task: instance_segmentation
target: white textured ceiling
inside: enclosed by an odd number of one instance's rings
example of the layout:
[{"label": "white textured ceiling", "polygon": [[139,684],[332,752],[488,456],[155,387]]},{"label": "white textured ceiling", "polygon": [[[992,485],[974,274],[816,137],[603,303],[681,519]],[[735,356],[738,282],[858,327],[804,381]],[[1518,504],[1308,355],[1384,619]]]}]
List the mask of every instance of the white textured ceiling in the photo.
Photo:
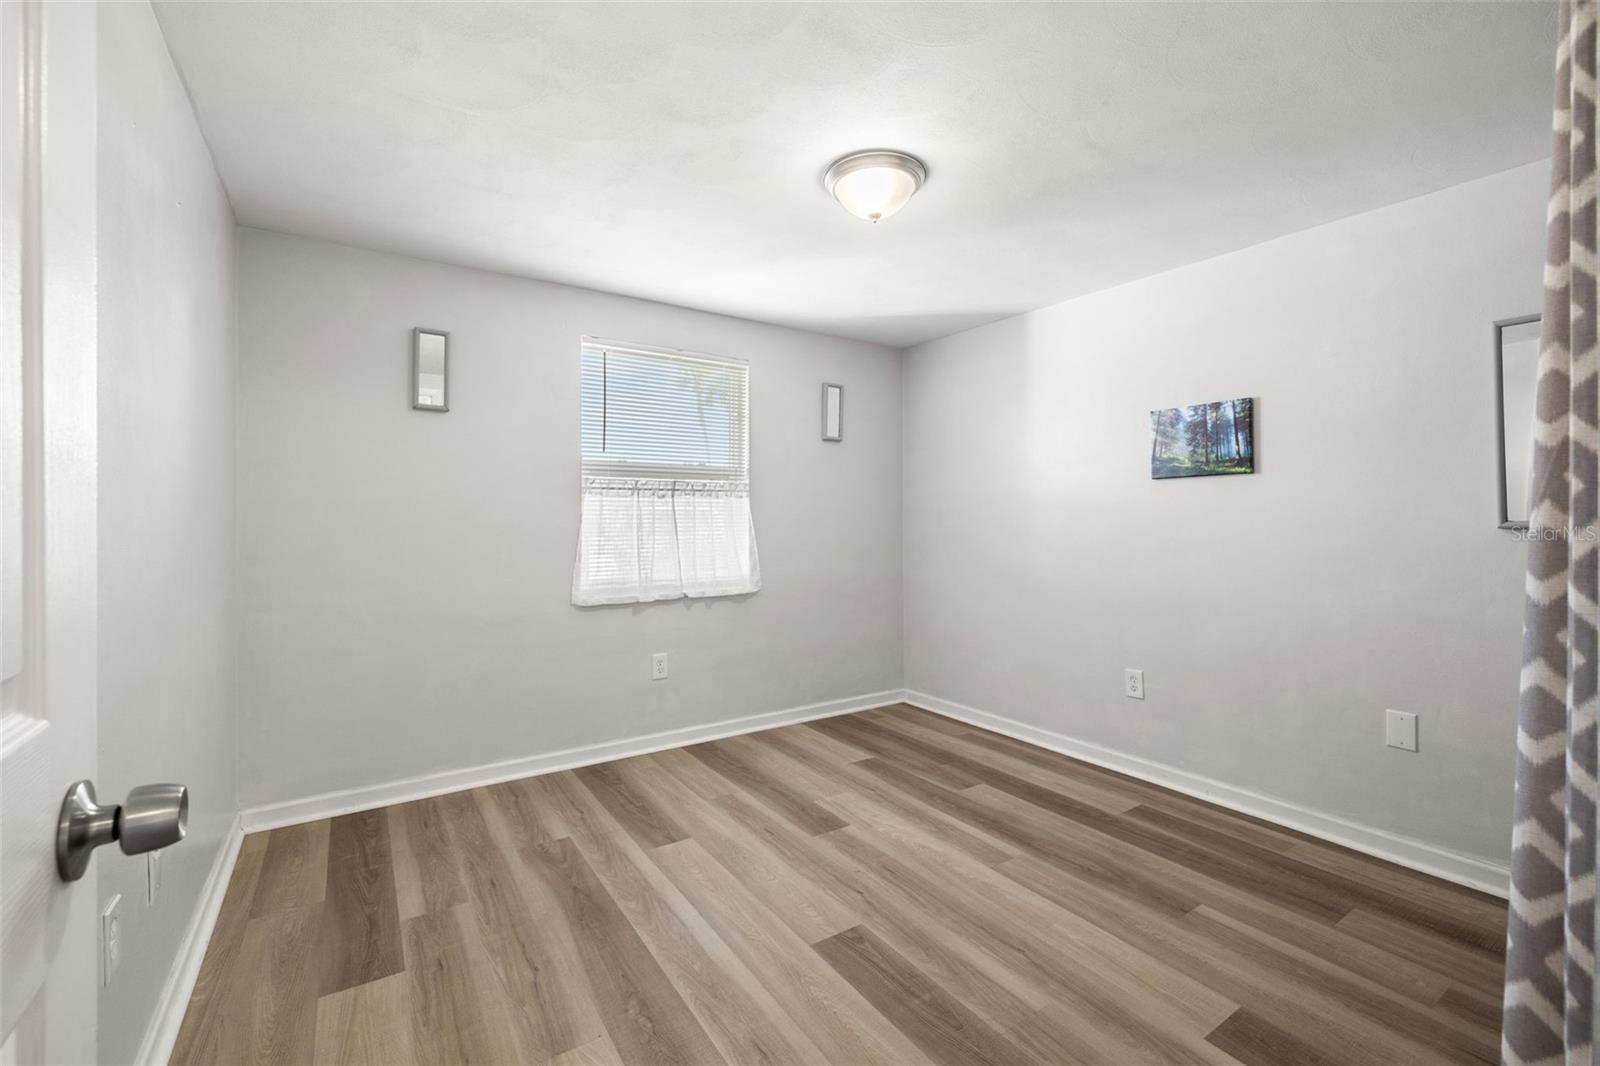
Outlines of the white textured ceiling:
[{"label": "white textured ceiling", "polygon": [[[348,3],[158,3],[158,13],[241,223],[901,345],[906,345],[1540,158],[1548,153],[1554,4],[396,4]],[[931,169],[927,185],[901,214],[875,228],[850,217],[819,190],[825,165],[848,150],[883,146],[918,153]]]}]

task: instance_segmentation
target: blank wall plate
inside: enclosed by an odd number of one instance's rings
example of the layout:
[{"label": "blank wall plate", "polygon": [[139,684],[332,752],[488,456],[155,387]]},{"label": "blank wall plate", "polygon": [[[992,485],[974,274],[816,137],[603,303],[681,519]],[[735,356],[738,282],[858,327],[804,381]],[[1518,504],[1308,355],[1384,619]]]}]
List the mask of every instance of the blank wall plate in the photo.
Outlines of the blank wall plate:
[{"label": "blank wall plate", "polygon": [[1144,679],[1142,669],[1125,669],[1124,693],[1128,698],[1144,700]]},{"label": "blank wall plate", "polygon": [[1417,714],[1392,710],[1386,710],[1386,746],[1412,752],[1418,752]]}]

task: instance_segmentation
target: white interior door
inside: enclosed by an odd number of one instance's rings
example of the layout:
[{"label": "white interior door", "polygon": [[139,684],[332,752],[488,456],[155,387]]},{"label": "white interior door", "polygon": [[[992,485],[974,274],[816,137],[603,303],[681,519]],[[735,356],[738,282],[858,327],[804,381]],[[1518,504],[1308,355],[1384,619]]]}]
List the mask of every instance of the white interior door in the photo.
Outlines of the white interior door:
[{"label": "white interior door", "polygon": [[0,3],[0,269],[4,290],[0,300],[0,1042],[0,1063],[95,1062],[98,978],[95,868],[73,885],[56,876],[54,845],[56,815],[68,784],[94,774],[96,713],[96,5],[24,1]]}]

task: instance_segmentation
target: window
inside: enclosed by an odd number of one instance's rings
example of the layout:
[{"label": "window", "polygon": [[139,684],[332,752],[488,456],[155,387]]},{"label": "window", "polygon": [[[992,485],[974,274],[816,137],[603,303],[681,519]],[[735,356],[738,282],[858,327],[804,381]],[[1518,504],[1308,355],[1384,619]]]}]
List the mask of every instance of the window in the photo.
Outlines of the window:
[{"label": "window", "polygon": [[751,513],[748,471],[748,365],[740,360],[584,339],[581,355],[582,516],[571,602],[581,606],[751,593],[762,587]]}]

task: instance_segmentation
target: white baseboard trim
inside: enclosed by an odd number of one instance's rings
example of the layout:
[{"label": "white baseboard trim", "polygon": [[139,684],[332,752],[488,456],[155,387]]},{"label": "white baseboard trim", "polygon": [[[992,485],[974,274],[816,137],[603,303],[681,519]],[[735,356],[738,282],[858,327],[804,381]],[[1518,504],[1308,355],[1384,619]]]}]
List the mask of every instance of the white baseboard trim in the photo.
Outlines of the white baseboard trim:
[{"label": "white baseboard trim", "polygon": [[[544,774],[902,702],[1087,762],[1437,877],[1503,898],[1508,895],[1509,868],[1490,859],[1454,851],[1130,754],[912,690],[885,691],[618,740],[322,794],[246,809],[239,815],[243,832],[256,832],[511,780]],[[202,915],[207,936],[227,880],[208,885],[209,916]],[[226,852],[229,872],[239,843],[235,838]],[[205,945],[201,942],[192,961],[196,973]],[[181,999],[185,1003],[195,975],[190,974]],[[181,1018],[181,1001],[172,1037]]]},{"label": "white baseboard trim", "polygon": [[916,707],[992,731],[1221,806],[1247,814],[1434,876],[1506,899],[1509,889],[1509,868],[1483,857],[1460,853],[1166,765],[908,689],[903,699]]},{"label": "white baseboard trim", "polygon": [[440,795],[490,784],[560,771],[892,704],[903,701],[904,690],[895,689],[679,729],[574,748],[344,790],[246,809],[240,814],[245,832],[255,832]]},{"label": "white baseboard trim", "polygon": [[200,893],[199,903],[161,992],[155,1010],[134,1061],[145,1066],[166,1066],[175,1045],[234,867],[244,835],[240,819],[236,816],[230,825]]}]

